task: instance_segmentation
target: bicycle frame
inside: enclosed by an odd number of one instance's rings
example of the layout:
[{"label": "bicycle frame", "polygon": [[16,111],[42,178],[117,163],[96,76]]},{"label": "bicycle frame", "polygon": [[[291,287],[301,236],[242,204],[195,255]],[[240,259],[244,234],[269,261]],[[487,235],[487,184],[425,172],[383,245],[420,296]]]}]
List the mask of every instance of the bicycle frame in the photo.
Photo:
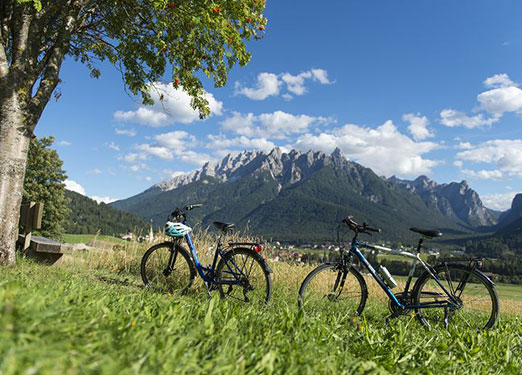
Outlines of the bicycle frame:
[{"label": "bicycle frame", "polygon": [[[221,236],[219,239],[212,263],[210,267],[203,266],[200,261],[196,250],[189,233],[187,233],[184,238],[190,250],[198,273],[205,283],[220,285],[236,285],[240,284],[240,277],[246,277],[242,271],[235,263],[232,258],[230,261],[235,269],[234,271],[228,261],[224,257],[225,252],[221,248]],[[223,280],[219,281],[215,280],[214,276],[217,264],[218,256],[222,258],[232,275],[234,275],[235,280]]]},{"label": "bicycle frame", "polygon": [[[416,254],[405,251],[387,248],[382,246],[372,245],[365,242],[359,242],[354,237],[348,255],[348,259],[352,259],[353,255],[357,257],[370,273],[389,298],[395,305],[401,309],[434,308],[458,308],[460,304],[446,289],[430,268],[420,257],[418,253]],[[442,289],[449,299],[449,301],[439,302],[427,302],[416,305],[405,305],[401,303],[391,289],[387,285],[383,279],[359,249],[358,246],[374,250],[383,251],[388,253],[413,259],[410,269],[406,285],[403,293],[406,298],[416,266],[417,262],[421,264],[428,273],[432,276],[434,280]]]}]

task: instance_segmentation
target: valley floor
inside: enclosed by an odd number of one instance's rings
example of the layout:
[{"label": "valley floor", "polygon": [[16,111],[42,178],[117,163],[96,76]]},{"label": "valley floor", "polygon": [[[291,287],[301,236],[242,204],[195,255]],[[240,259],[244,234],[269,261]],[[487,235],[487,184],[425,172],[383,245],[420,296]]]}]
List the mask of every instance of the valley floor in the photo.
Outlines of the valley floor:
[{"label": "valley floor", "polygon": [[[142,289],[138,273],[142,247],[131,251],[72,254],[59,266],[47,267],[20,258],[16,267],[3,268],[0,286],[0,374],[329,374],[519,374],[522,366],[522,320],[520,316],[520,296],[514,287],[499,288],[502,312],[497,327],[486,332],[426,329],[409,316],[396,319],[386,326],[383,321],[389,314],[376,289],[369,290],[377,297],[370,301],[362,317],[355,320],[341,312],[327,311],[312,316],[301,313],[296,306],[297,289],[309,268],[279,264],[273,264],[274,293],[270,304],[264,308],[220,300],[217,294],[209,301],[199,285],[187,296],[166,296]],[[504,302],[515,302],[515,310]]]}]

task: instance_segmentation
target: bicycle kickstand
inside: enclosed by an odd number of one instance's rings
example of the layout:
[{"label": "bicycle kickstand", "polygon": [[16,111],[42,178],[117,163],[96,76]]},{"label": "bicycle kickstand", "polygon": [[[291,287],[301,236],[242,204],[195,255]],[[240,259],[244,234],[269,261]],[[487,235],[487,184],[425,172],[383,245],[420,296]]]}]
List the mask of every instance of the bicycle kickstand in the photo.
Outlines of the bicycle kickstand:
[{"label": "bicycle kickstand", "polygon": [[208,287],[208,282],[205,281],[204,283],[207,293],[209,299],[211,299],[211,295],[209,285]]},{"label": "bicycle kickstand", "polygon": [[449,321],[449,311],[448,307],[444,307],[444,325],[445,329],[448,329]]},{"label": "bicycle kickstand", "polygon": [[388,325],[391,320],[400,316],[402,313],[404,309],[405,308],[399,308],[396,310],[389,316],[385,319],[385,324]]}]

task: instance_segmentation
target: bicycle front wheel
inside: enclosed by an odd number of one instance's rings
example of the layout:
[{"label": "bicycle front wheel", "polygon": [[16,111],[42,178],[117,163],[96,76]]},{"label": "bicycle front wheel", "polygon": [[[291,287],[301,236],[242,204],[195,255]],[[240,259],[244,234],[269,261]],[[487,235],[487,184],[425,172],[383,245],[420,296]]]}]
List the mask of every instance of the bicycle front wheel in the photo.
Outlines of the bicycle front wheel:
[{"label": "bicycle front wheel", "polygon": [[310,313],[319,312],[323,310],[336,311],[347,316],[352,317],[360,315],[365,307],[368,293],[365,281],[361,274],[353,267],[348,268],[338,264],[323,264],[311,271],[304,280],[299,290],[299,307]]},{"label": "bicycle front wheel", "polygon": [[[432,307],[417,308],[416,312],[419,320],[424,326],[446,326],[451,325],[459,328],[486,329],[493,327],[498,316],[498,297],[493,284],[481,271],[462,264],[440,264],[434,268],[434,274],[441,285],[427,272],[418,279],[413,289],[412,298],[415,305],[423,305]],[[442,289],[441,284],[457,303],[453,303],[447,293]],[[448,307],[439,307],[443,305]]]},{"label": "bicycle front wheel", "polygon": [[185,293],[192,284],[196,274],[196,270],[188,252],[182,246],[169,242],[165,242],[156,245],[147,250],[142,259],[141,264],[141,275],[145,286],[162,293],[172,293],[174,292]]},{"label": "bicycle front wheel", "polygon": [[222,298],[230,298],[245,302],[265,304],[270,300],[272,288],[270,272],[263,259],[259,254],[252,250],[247,248],[235,248],[225,253],[225,254],[218,264],[216,271],[216,281]]}]

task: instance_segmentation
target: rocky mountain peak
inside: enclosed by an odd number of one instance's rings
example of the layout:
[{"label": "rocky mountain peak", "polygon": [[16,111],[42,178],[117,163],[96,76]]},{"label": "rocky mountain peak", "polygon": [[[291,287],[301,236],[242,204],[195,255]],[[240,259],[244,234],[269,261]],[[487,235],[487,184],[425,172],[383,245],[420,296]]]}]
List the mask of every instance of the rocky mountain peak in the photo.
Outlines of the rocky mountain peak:
[{"label": "rocky mountain peak", "polygon": [[446,216],[451,217],[459,218],[469,225],[474,226],[487,226],[495,224],[496,221],[492,214],[484,207],[477,193],[469,187],[467,181],[455,182],[447,184],[439,184],[423,175],[418,177],[413,181],[403,180],[399,179],[394,176],[388,179],[388,182],[417,195],[423,200],[428,207],[436,208]]},{"label": "rocky mountain peak", "polygon": [[521,193],[517,193],[519,194],[516,194],[512,202],[511,209],[518,212],[522,212],[522,195]]}]

